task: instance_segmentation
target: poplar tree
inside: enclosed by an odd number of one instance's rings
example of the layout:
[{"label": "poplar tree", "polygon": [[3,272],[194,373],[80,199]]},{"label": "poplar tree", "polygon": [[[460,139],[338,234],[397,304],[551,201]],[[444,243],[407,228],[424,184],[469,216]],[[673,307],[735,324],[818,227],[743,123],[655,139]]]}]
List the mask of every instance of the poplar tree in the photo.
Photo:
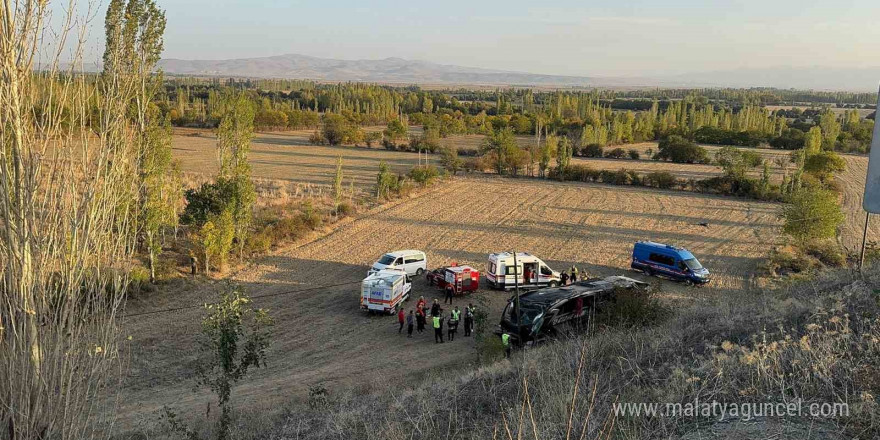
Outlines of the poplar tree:
[{"label": "poplar tree", "polygon": [[254,185],[251,179],[251,168],[248,159],[250,145],[253,135],[254,108],[244,94],[236,94],[228,97],[226,103],[226,111],[218,127],[217,135],[218,143],[218,155],[220,163],[220,172],[217,181],[230,183],[233,191],[229,208],[232,218],[232,226],[239,249],[239,256],[242,256],[244,246],[252,220],[252,210],[256,197]]},{"label": "poplar tree", "polygon": [[572,142],[566,137],[562,137],[559,142],[558,151],[556,156],[556,160],[558,176],[561,181],[565,181],[565,173],[569,166],[572,156]]},{"label": "poplar tree", "polygon": [[334,211],[336,216],[340,215],[339,214],[339,206],[340,208],[343,192],[342,188],[343,180],[343,163],[342,156],[337,157],[336,169],[333,186],[334,192]]},{"label": "poplar tree", "polygon": [[132,206],[137,222],[136,228],[139,239],[148,253],[150,282],[155,282],[155,271],[157,255],[161,250],[161,243],[158,238],[164,229],[175,226],[180,205],[181,189],[171,153],[171,127],[153,102],[162,85],[162,75],[153,73],[163,49],[163,38],[166,22],[164,11],[160,10],[153,0],[112,0],[108,6],[105,22],[104,78],[113,78],[117,85],[130,93],[131,102],[120,102],[127,107],[125,113],[134,127],[137,152],[136,179],[134,186],[137,192],[130,200],[137,200]]}]

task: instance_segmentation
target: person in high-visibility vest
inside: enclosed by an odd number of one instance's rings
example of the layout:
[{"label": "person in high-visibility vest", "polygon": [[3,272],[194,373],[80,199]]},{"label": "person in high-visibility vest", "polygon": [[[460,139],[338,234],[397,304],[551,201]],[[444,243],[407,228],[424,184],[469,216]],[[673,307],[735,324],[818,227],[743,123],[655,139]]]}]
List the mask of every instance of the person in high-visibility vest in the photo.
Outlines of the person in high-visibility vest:
[{"label": "person in high-visibility vest", "polygon": [[442,320],[442,316],[437,315],[432,317],[432,321],[435,333],[435,343],[443,343]]},{"label": "person in high-visibility vest", "polygon": [[509,359],[511,352],[510,340],[510,335],[506,333],[503,333],[501,337],[505,352],[505,357]]},{"label": "person in high-visibility vest", "polygon": [[574,283],[578,281],[579,276],[577,267],[573,265],[570,270],[571,274],[570,278],[572,283]]}]

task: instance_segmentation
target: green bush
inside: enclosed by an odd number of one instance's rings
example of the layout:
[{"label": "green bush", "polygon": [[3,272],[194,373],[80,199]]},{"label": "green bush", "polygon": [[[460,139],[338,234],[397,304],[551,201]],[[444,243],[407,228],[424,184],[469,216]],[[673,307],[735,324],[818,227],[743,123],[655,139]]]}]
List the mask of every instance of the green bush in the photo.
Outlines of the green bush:
[{"label": "green bush", "polygon": [[205,223],[209,217],[219,215],[234,202],[235,192],[235,183],[230,180],[221,179],[216,182],[211,182],[205,183],[197,189],[190,189],[185,192],[185,197],[187,202],[186,207],[180,217],[180,223],[187,225],[195,225],[199,226]]},{"label": "green bush", "polygon": [[410,170],[409,176],[413,181],[423,186],[430,185],[434,180],[440,176],[440,171],[434,166],[428,165],[426,166],[417,166]]},{"label": "green bush", "polygon": [[648,186],[663,189],[670,189],[676,186],[679,180],[672,173],[665,171],[659,171],[647,174],[644,180],[646,186]]},{"label": "green bush", "polygon": [[838,228],[845,218],[838,202],[838,194],[826,189],[810,188],[796,191],[790,198],[789,203],[783,209],[784,224],[782,230],[796,239],[804,242],[813,240],[830,239],[836,235]]},{"label": "green bush", "polygon": [[655,156],[656,159],[665,160],[669,160],[675,163],[709,163],[709,157],[706,149],[680,136],[673,135],[661,140],[658,146],[659,150]]},{"label": "green bush", "polygon": [[606,153],[605,156],[607,158],[621,159],[625,157],[627,153],[626,152],[623,148],[618,147]]},{"label": "green bush", "polygon": [[595,158],[599,158],[603,157],[603,146],[599,144],[590,144],[582,148],[581,155],[585,157]]},{"label": "green bush", "polygon": [[641,156],[640,155],[639,151],[634,149],[630,149],[629,151],[628,149],[628,154],[629,158],[635,160],[639,160]]},{"label": "green bush", "polygon": [[[594,182],[600,179],[600,172],[597,170],[587,165],[579,164],[570,164],[565,170],[565,180],[569,181],[588,182]],[[556,179],[557,170],[553,168],[550,172],[550,178]]]},{"label": "green bush", "polygon": [[600,175],[601,182],[609,184],[618,185],[628,185],[633,184],[632,175],[631,173],[624,169],[621,169],[616,171],[608,170],[601,170]]}]

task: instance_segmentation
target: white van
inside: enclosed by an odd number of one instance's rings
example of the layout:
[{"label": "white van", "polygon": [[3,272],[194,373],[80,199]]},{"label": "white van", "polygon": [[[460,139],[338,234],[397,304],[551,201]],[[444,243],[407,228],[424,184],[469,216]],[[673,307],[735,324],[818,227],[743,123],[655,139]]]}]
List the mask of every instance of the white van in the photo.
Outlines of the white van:
[{"label": "white van", "polygon": [[514,264],[514,254],[506,252],[489,254],[488,268],[485,275],[490,287],[502,289],[511,289],[515,287],[515,282],[519,283],[519,287],[530,288],[549,286],[554,287],[560,285],[560,273],[551,269],[539,258],[528,253],[516,253],[516,268]]},{"label": "white van", "polygon": [[417,250],[403,250],[388,253],[380,257],[378,261],[374,263],[368,273],[368,275],[372,274],[384,269],[395,269],[405,271],[408,276],[421,276],[427,269],[427,258],[424,252]]}]

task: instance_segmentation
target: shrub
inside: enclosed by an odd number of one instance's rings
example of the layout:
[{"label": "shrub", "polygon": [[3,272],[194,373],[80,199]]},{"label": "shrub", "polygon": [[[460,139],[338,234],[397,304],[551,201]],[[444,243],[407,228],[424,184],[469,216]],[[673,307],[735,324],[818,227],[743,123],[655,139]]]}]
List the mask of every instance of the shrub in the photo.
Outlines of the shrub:
[{"label": "shrub", "polygon": [[413,181],[423,186],[430,185],[433,181],[435,179],[440,176],[440,171],[434,166],[429,165],[425,166],[417,166],[411,169],[409,176]]},{"label": "shrub", "polygon": [[820,262],[815,258],[805,254],[794,247],[790,246],[772,250],[767,263],[769,273],[774,276],[784,276],[792,274],[810,273],[816,270],[820,267]]},{"label": "shrub", "polygon": [[603,157],[603,146],[599,144],[590,144],[582,148],[581,155],[585,157],[595,158],[599,158]]},{"label": "shrub", "polygon": [[630,149],[629,151],[628,149],[628,154],[629,158],[635,160],[639,160],[640,158],[640,152],[634,149]]},{"label": "shrub", "polygon": [[625,157],[626,155],[626,151],[622,148],[618,147],[606,153],[605,156],[607,158],[621,159]]},{"label": "shrub", "polygon": [[216,182],[208,182],[203,184],[197,189],[190,189],[185,192],[185,196],[187,203],[185,208],[180,217],[181,223],[187,225],[195,225],[199,226],[205,223],[209,217],[219,215],[233,203],[235,195],[235,183],[230,180],[221,179]]},{"label": "shrub", "polygon": [[830,190],[822,189],[801,189],[792,194],[788,205],[783,208],[784,223],[783,228],[784,232],[799,240],[804,241],[833,238],[836,234],[838,227],[845,219],[838,202],[838,195]]},{"label": "shrub", "polygon": [[316,129],[309,137],[309,143],[313,145],[324,145],[325,143],[325,139],[323,135],[318,131]]},{"label": "shrub", "polygon": [[647,174],[644,180],[646,186],[649,186],[662,189],[670,189],[676,186],[678,179],[672,173],[665,171],[660,171]]},{"label": "shrub", "polygon": [[758,196],[758,186],[756,181],[747,177],[739,177],[728,175],[714,177],[697,181],[697,185],[701,191],[721,194],[725,195],[746,196]]},{"label": "shrub", "polygon": [[654,325],[660,322],[670,314],[670,310],[659,300],[658,293],[660,284],[658,282],[646,291],[634,290],[619,288],[614,290],[614,294],[610,300],[600,305],[600,309],[596,314],[597,324],[607,326],[640,327]]},{"label": "shrub", "polygon": [[709,163],[709,158],[707,150],[680,136],[673,135],[661,140],[659,144],[659,151],[654,157],[661,160],[669,160],[675,163]]},{"label": "shrub", "polygon": [[846,257],[841,248],[837,243],[832,240],[816,240],[808,243],[804,246],[804,252],[809,255],[817,259],[826,266],[831,267],[843,267],[846,263]]},{"label": "shrub", "polygon": [[351,204],[347,202],[341,202],[337,207],[337,216],[349,216],[353,215],[356,211],[355,207]]},{"label": "shrub", "polygon": [[628,185],[633,183],[632,176],[626,169],[621,169],[616,171],[608,170],[602,170],[600,173],[600,178],[603,183],[618,185]]},{"label": "shrub", "polygon": [[834,173],[845,171],[846,167],[846,161],[836,153],[831,151],[824,151],[813,155],[807,158],[804,164],[804,171],[812,174],[823,181],[830,180]]},{"label": "shrub", "polygon": [[[593,182],[599,180],[600,176],[600,172],[597,170],[587,165],[579,164],[568,165],[565,171],[565,180],[584,182]],[[550,177],[555,179],[558,178],[556,169],[552,169]]]}]

